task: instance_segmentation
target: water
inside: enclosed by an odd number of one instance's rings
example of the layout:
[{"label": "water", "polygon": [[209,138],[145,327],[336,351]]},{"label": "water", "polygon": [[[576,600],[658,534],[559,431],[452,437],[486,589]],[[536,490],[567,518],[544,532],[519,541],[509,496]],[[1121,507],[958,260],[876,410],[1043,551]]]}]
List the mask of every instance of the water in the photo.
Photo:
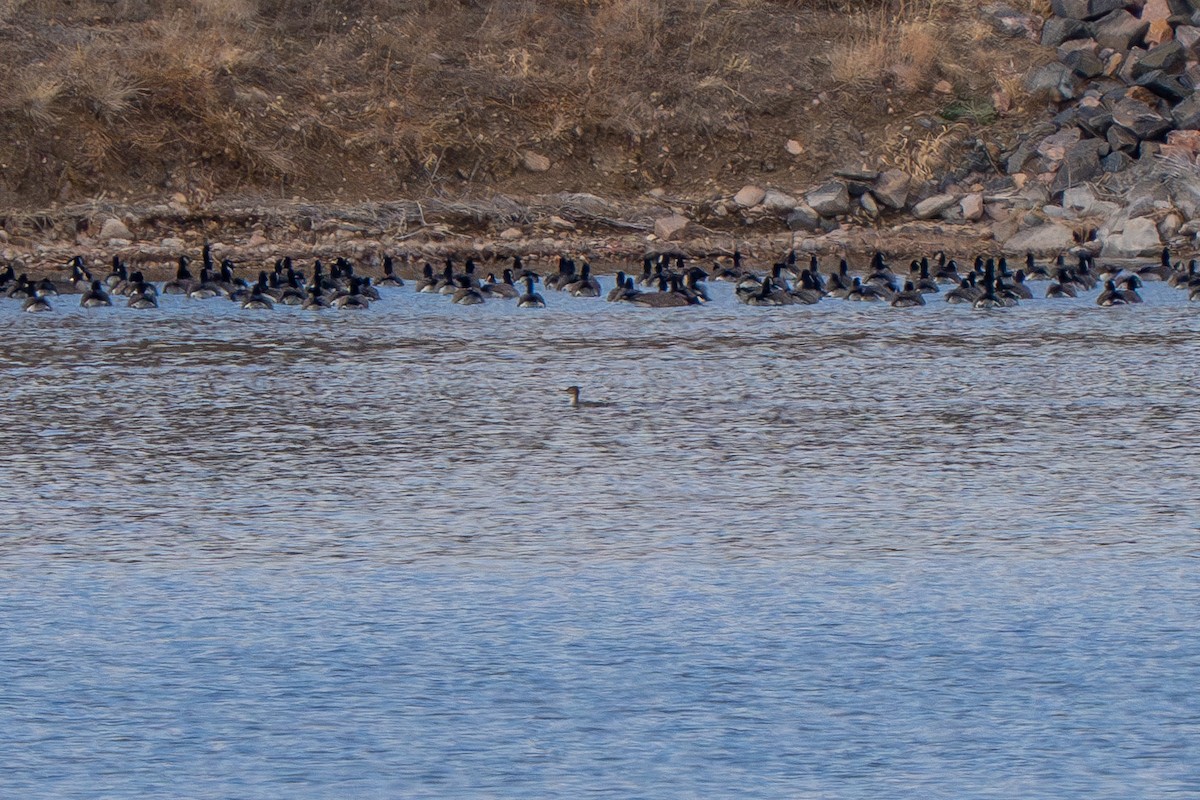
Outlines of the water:
[{"label": "water", "polygon": [[[1200,561],[1196,382],[1200,353],[1200,307],[1153,283],[1144,306],[1100,310],[1084,299],[985,313],[938,303],[908,312],[829,300],[813,308],[752,309],[736,305],[726,284],[708,308],[652,311],[552,295],[544,312],[496,302],[468,309],[399,288],[365,314],[241,311],[228,302],[164,298],[162,311],[79,310],[65,297],[50,315],[24,315],[12,300],[0,305],[3,451],[0,466],[0,796],[29,798],[638,797],[1200,798]],[[559,389],[571,383],[613,406],[572,412]]]}]

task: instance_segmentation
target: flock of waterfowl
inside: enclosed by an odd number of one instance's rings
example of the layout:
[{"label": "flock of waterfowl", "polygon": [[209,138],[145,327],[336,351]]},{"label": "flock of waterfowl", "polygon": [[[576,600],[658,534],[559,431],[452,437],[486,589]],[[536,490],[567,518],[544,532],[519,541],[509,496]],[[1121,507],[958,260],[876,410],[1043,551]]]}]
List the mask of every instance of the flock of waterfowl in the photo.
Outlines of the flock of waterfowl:
[{"label": "flock of waterfowl", "polygon": [[[545,277],[526,267],[519,255],[497,276],[478,277],[476,261],[467,257],[461,268],[449,257],[440,271],[425,262],[415,291],[446,295],[456,304],[477,305],[493,299],[514,300],[519,307],[544,307],[546,302],[536,285],[578,297],[606,297],[608,301],[647,307],[678,307],[703,304],[710,300],[705,281],[731,281],[737,301],[750,306],[812,305],[828,297],[853,301],[886,303],[897,308],[923,306],[932,295],[978,308],[1004,308],[1034,297],[1032,283],[1047,282],[1044,298],[1074,298],[1099,288],[1096,305],[1111,306],[1143,302],[1137,291],[1144,280],[1158,280],[1188,292],[1189,300],[1200,301],[1200,277],[1196,260],[1175,263],[1165,247],[1158,262],[1130,268],[1099,264],[1087,253],[1042,264],[1028,254],[1022,267],[1012,271],[1005,259],[977,257],[968,269],[942,254],[911,261],[906,269],[893,270],[882,253],[875,253],[866,272],[856,275],[844,257],[835,270],[825,273],[815,255],[802,267],[793,250],[761,275],[747,268],[739,251],[725,262],[714,262],[710,270],[688,265],[685,255],[667,254],[644,258],[640,275],[618,272],[613,287],[606,293],[588,264],[560,256],[557,271]],[[349,259],[336,258],[327,269],[318,258],[307,273],[286,256],[277,260],[272,271],[261,270],[253,281],[236,275],[237,266],[229,259],[216,263],[208,246],[203,247],[198,274],[193,274],[188,256],[179,257],[175,278],[158,285],[114,255],[108,275],[98,279],[79,255],[70,260],[67,281],[34,280],[8,266],[0,275],[0,292],[21,301],[26,312],[45,312],[64,295],[78,294],[81,307],[111,306],[118,297],[135,310],[157,308],[160,294],[183,295],[192,300],[227,299],[247,309],[271,309],[277,304],[313,309],[362,310],[381,297],[377,286],[404,286],[390,255],[382,258],[383,275],[377,280],[358,275]]]}]

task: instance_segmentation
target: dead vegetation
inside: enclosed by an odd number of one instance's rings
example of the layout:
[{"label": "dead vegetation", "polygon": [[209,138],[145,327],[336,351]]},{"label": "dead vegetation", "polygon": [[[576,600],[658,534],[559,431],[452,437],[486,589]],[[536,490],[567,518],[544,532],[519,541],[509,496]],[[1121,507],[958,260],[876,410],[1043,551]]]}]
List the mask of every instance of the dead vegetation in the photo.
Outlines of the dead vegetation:
[{"label": "dead vegetation", "polygon": [[[1028,65],[1031,43],[999,37],[979,20],[978,5],[959,0],[457,0],[0,0],[0,198],[8,206],[30,206],[98,197],[184,196],[195,202],[233,191],[347,202],[403,196],[458,195],[493,187],[518,192],[573,190],[620,196],[666,185],[676,194],[700,194],[748,180],[800,184],[836,165],[911,162],[913,170],[929,176],[964,142],[976,136],[1004,136],[1005,122],[983,108],[997,89],[1020,86],[1013,78]],[[526,149],[549,155],[556,167],[538,175],[519,168]],[[952,121],[937,115],[955,102],[975,112]],[[803,143],[802,156],[787,156],[782,147],[789,138]],[[1010,114],[1017,122],[1023,110],[1019,96]]]}]

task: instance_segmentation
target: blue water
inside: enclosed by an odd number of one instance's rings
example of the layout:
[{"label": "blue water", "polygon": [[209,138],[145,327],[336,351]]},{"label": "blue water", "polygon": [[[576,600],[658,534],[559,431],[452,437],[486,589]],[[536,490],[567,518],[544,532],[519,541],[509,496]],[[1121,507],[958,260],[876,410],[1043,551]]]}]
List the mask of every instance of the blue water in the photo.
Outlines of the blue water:
[{"label": "blue water", "polygon": [[[497,302],[471,309],[399,288],[365,314],[242,311],[225,302],[166,298],[160,311],[80,310],[63,298],[51,315],[23,315],[12,301],[0,304],[3,450],[0,463],[0,798],[203,798],[451,797],[1058,798],[1200,797],[1200,491],[1196,380],[1200,354],[1200,308],[1164,285],[1147,285],[1145,306],[1100,310],[1087,298],[986,313],[938,304],[908,312],[827,300],[815,308],[751,309],[734,304],[725,285],[709,308],[653,311],[552,295],[541,313]],[[573,382],[610,407],[572,411],[559,389]]]}]

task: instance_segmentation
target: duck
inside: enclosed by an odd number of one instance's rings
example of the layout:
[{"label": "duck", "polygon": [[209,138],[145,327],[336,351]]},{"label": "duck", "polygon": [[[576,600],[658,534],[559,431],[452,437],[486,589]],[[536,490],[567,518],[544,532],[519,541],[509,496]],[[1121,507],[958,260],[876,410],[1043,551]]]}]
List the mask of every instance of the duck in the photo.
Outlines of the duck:
[{"label": "duck", "polygon": [[903,290],[900,292],[891,300],[890,305],[895,308],[908,308],[927,305],[923,293],[916,287],[912,281],[906,281]]},{"label": "duck", "polygon": [[481,290],[473,285],[473,280],[466,275],[459,276],[459,288],[452,297],[452,302],[461,305],[475,305],[484,303],[485,299]]},{"label": "duck", "polygon": [[584,401],[580,399],[581,388],[577,385],[572,385],[562,390],[570,396],[570,406],[572,409],[587,408],[595,408],[610,407],[615,404],[604,401]]},{"label": "duck", "polygon": [[1110,279],[1105,282],[1105,288],[1096,299],[1096,305],[1104,307],[1119,305],[1127,304],[1122,292],[1116,288],[1114,281]]},{"label": "duck", "polygon": [[365,310],[369,308],[370,304],[370,300],[361,294],[361,283],[360,279],[356,277],[352,277],[350,281],[348,293],[342,295],[335,298],[330,304],[334,308],[341,310]]},{"label": "duck", "polygon": [[[980,293],[973,284],[970,278],[961,278],[958,286],[945,294],[945,298],[948,303],[959,304],[972,304],[979,298]],[[971,277],[975,275],[972,272]]]},{"label": "duck", "polygon": [[222,296],[227,296],[228,292],[220,285],[213,280],[209,268],[202,268],[200,275],[199,283],[195,284],[187,293],[188,298],[194,300],[202,300]]},{"label": "duck", "polygon": [[1025,256],[1025,264],[1024,271],[1028,280],[1051,280],[1051,275],[1047,269],[1037,263],[1032,252],[1027,252]]},{"label": "duck", "polygon": [[669,280],[665,277],[660,279],[659,292],[643,292],[628,301],[640,307],[662,308],[681,307],[698,304],[697,300],[688,297],[684,292],[678,276],[673,276]]},{"label": "duck", "polygon": [[512,270],[506,267],[503,271],[503,280],[497,281],[493,273],[489,273],[486,280],[480,288],[481,292],[488,298],[509,299],[519,298],[520,293],[515,285]]},{"label": "duck", "polygon": [[1136,275],[1129,275],[1117,283],[1117,290],[1127,304],[1138,304],[1144,302],[1136,290],[1141,283]]},{"label": "duck", "polygon": [[770,276],[764,277],[757,292],[738,296],[739,300],[747,305],[758,307],[772,307],[792,304],[794,300],[777,286]]},{"label": "duck", "polygon": [[89,289],[81,295],[80,307],[89,308],[105,306],[112,306],[112,302],[110,296],[106,293],[100,280],[93,280],[90,285]]},{"label": "duck", "polygon": [[189,262],[188,257],[180,255],[178,259],[176,274],[174,279],[163,284],[162,291],[163,294],[178,294],[187,295],[191,290],[195,282],[194,277],[188,268]]},{"label": "duck", "polygon": [[274,302],[270,296],[266,294],[261,284],[257,283],[252,287],[249,295],[242,301],[241,306],[244,309],[261,310],[270,310],[274,308]]},{"label": "duck", "polygon": [[606,302],[615,302],[623,299],[623,296],[626,290],[625,283],[627,277],[625,271],[618,271],[613,288],[606,294]]},{"label": "duck", "polygon": [[75,291],[82,292],[89,290],[93,281],[93,277],[91,273],[87,268],[82,256],[76,255],[69,262],[71,273],[70,282]]},{"label": "duck", "polygon": [[306,291],[306,297],[300,307],[305,310],[329,308],[329,302],[324,296],[319,285],[314,284],[308,287]]},{"label": "duck", "polygon": [[158,300],[157,295],[152,289],[152,287],[143,280],[138,280],[131,284],[131,290],[128,295],[128,299],[127,304],[129,308],[136,309],[149,309],[158,307]]},{"label": "duck", "polygon": [[35,292],[24,300],[22,306],[22,311],[33,313],[37,313],[51,311],[52,307],[48,300],[38,292]]},{"label": "duck", "polygon": [[416,290],[419,293],[433,293],[437,292],[439,280],[435,277],[432,265],[427,262],[423,264],[422,273],[422,277],[417,281]]},{"label": "duck", "polygon": [[891,293],[881,286],[864,283],[860,278],[856,276],[850,289],[845,295],[845,299],[852,301],[876,302],[890,299]]},{"label": "duck", "polygon": [[403,280],[394,274],[394,259],[389,255],[385,255],[383,259],[383,268],[384,276],[377,281],[377,285],[381,286],[398,287],[404,286]]},{"label": "duck", "polygon": [[1160,262],[1157,264],[1144,266],[1137,270],[1137,274],[1146,280],[1156,280],[1169,281],[1174,275],[1176,271],[1172,266],[1171,259],[1171,255],[1169,247],[1163,247],[1160,256]]},{"label": "duck", "polygon": [[573,297],[600,297],[601,287],[599,282],[591,276],[591,268],[589,263],[584,261],[578,278],[562,287]]},{"label": "duck", "polygon": [[533,276],[526,275],[524,279],[526,290],[518,299],[517,307],[524,308],[544,308],[546,304],[542,295],[534,291],[534,280]]}]

